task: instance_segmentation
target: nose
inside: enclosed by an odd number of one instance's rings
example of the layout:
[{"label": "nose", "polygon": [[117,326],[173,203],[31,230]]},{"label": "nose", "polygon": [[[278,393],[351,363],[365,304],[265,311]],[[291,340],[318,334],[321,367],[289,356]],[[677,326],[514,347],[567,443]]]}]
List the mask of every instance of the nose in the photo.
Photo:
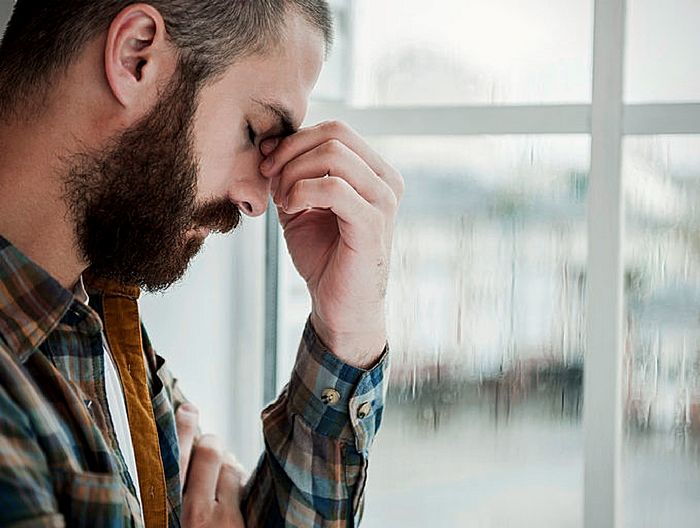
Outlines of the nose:
[{"label": "nose", "polygon": [[250,201],[241,201],[237,202],[238,207],[242,212],[248,216],[252,217],[256,217],[262,215],[265,211],[267,206],[267,202],[260,203],[256,200],[252,202]]},{"label": "nose", "polygon": [[271,180],[262,176],[256,164],[255,168],[250,168],[250,176],[244,180],[236,182],[230,192],[231,199],[239,208],[243,214],[252,217],[258,217],[265,213],[267,207],[270,194]]}]

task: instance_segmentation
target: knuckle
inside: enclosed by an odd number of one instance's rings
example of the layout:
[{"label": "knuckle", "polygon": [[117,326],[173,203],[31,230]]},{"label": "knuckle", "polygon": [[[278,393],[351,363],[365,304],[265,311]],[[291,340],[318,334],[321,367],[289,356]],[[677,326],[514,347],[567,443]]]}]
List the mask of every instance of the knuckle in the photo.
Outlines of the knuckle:
[{"label": "knuckle", "polygon": [[398,199],[400,200],[403,196],[405,192],[405,181],[402,175],[398,170],[391,166],[389,166],[387,173],[388,177],[394,184]]},{"label": "knuckle", "polygon": [[224,457],[223,461],[222,462],[221,470],[234,473],[238,471],[238,466],[236,462],[232,461],[227,457]]},{"label": "knuckle", "polygon": [[399,202],[399,198],[389,189],[385,194],[384,201],[386,207],[391,211],[395,211],[398,207]]},{"label": "knuckle", "polygon": [[200,414],[199,413],[199,408],[194,404],[190,402],[186,402],[181,404],[178,408],[178,412],[187,414],[188,413],[196,415]]},{"label": "knuckle", "polygon": [[325,179],[325,184],[330,192],[335,192],[335,193],[344,191],[346,188],[346,182],[340,178],[336,177],[329,177]]},{"label": "knuckle", "polygon": [[206,462],[218,463],[223,459],[223,452],[219,439],[211,435],[204,435],[196,445],[196,456],[203,458]]},{"label": "knuckle", "polygon": [[234,484],[235,488],[241,489],[242,485],[243,477],[243,473],[240,467],[236,465],[231,465],[225,462],[224,463],[221,468],[220,472],[228,475],[231,480]]},{"label": "knuckle", "polygon": [[286,180],[290,178],[294,175],[297,162],[296,160],[292,160],[284,166],[280,172],[280,177],[282,180]]},{"label": "knuckle", "polygon": [[223,466],[225,467],[232,468],[237,471],[241,471],[243,469],[240,463],[233,453],[227,451],[224,455]]},{"label": "knuckle", "polygon": [[347,125],[341,121],[335,120],[330,120],[322,123],[321,126],[322,130],[329,135],[335,137],[342,136],[347,130]]},{"label": "knuckle", "polygon": [[196,453],[205,463],[218,464],[221,459],[221,452],[214,448],[198,448]]},{"label": "knuckle", "polygon": [[344,151],[345,147],[341,141],[336,138],[332,138],[324,143],[322,147],[322,153],[328,156],[336,156],[340,154]]},{"label": "knuckle", "polygon": [[198,412],[195,407],[195,410],[190,410],[178,409],[176,416],[176,423],[182,426],[189,427],[194,427],[197,425],[199,416]]},{"label": "knuckle", "polygon": [[399,200],[404,196],[406,188],[405,181],[402,175],[397,171],[396,173],[397,177],[397,190],[398,196],[397,196]]}]

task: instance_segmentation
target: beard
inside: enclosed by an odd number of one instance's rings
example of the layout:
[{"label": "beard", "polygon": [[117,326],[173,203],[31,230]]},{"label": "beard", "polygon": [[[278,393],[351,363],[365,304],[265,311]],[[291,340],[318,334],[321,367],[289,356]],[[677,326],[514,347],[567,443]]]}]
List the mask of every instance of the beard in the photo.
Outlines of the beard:
[{"label": "beard", "polygon": [[196,229],[201,228],[224,233],[232,231],[240,223],[241,215],[236,205],[225,198],[197,204],[198,161],[195,154],[193,138],[193,126],[198,90],[196,83],[188,81],[181,65],[168,90],[146,117],[111,140],[104,149],[79,153],[70,158],[65,176],[65,199],[74,223],[78,249],[94,274],[127,285],[136,285],[148,291],[165,290],[184,275],[190,262],[203,246],[204,238]]}]

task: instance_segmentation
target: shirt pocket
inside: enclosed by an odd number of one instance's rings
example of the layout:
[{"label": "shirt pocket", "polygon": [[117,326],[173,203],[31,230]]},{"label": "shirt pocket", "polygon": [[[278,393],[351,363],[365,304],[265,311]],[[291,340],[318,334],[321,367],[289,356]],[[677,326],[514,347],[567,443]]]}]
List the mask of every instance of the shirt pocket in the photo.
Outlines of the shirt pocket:
[{"label": "shirt pocket", "polygon": [[91,528],[100,527],[111,528],[135,526],[128,504],[128,497],[127,492],[119,476],[111,474],[86,472],[76,472],[68,475],[63,495],[60,499],[67,526],[74,528]]}]

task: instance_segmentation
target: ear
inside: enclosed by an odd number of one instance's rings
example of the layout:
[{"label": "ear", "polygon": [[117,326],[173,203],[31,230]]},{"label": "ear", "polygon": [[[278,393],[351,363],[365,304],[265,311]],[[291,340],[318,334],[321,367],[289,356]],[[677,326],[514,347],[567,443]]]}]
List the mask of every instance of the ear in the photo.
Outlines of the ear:
[{"label": "ear", "polygon": [[122,106],[128,109],[138,109],[145,106],[149,107],[156,102],[160,88],[170,77],[175,70],[176,56],[174,48],[168,43],[164,20],[156,9],[146,4],[133,4],[120,12],[113,21],[108,31],[105,48],[105,70],[108,83],[114,96]]}]

